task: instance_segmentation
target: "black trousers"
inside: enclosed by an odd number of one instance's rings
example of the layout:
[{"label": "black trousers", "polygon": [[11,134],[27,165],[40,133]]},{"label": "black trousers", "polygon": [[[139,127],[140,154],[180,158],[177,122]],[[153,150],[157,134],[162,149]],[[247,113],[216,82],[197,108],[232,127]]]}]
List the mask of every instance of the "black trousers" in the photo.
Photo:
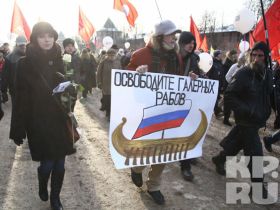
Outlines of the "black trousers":
[{"label": "black trousers", "polygon": [[[236,125],[237,126],[233,127],[226,137],[224,138],[220,144],[223,148],[226,156],[236,156],[239,152],[239,151],[243,149],[245,157],[246,156],[250,156],[250,161],[248,165],[248,168],[251,174],[251,181],[254,182],[263,182],[263,177],[257,178],[253,178],[252,175],[252,157],[255,156],[263,156],[263,151],[262,146],[258,132],[259,128],[257,127],[252,126],[248,126]],[[259,167],[263,167],[261,164]]]},{"label": "black trousers", "polygon": [[111,95],[103,95],[103,99],[102,97],[104,107],[106,112],[106,116],[110,116],[111,106]]},{"label": "black trousers", "polygon": [[187,159],[179,161],[180,163],[181,168],[182,172],[184,170],[190,171],[191,169],[191,165],[192,161],[193,161],[197,158],[189,158],[191,159]]}]

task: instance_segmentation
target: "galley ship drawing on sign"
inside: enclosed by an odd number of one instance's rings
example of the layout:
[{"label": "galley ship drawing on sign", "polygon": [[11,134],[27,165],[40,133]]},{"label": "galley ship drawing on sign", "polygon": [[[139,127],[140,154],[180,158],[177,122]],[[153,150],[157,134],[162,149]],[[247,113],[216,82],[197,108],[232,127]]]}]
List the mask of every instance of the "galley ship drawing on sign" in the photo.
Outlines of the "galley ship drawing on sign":
[{"label": "galley ship drawing on sign", "polygon": [[[116,127],[112,134],[112,144],[116,151],[121,155],[125,157],[125,165],[131,165],[130,160],[132,160],[132,165],[137,165],[137,158],[140,159],[140,165],[161,163],[171,161],[185,159],[187,156],[187,152],[195,147],[206,132],[208,123],[207,118],[203,110],[199,109],[201,117],[200,123],[195,131],[190,136],[171,138],[164,138],[164,130],[168,129],[177,128],[181,126],[190,112],[192,105],[192,101],[187,99],[183,105],[157,105],[149,107],[143,109],[143,116],[141,121],[132,138],[133,139],[127,139],[123,133],[123,128],[127,120],[123,118],[121,123]],[[137,139],[141,137],[155,132],[162,132],[162,138],[158,139]]]}]

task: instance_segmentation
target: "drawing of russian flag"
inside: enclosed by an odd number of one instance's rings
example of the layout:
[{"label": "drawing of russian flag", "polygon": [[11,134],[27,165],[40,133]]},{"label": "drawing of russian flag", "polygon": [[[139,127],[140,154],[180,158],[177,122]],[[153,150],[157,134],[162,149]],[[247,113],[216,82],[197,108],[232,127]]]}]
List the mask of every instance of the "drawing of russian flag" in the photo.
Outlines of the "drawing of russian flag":
[{"label": "drawing of russian flag", "polygon": [[189,112],[191,108],[191,100],[186,100],[184,105],[165,105],[167,104],[153,106],[149,107],[143,109],[143,117],[132,139],[136,139],[146,135],[152,133],[163,130],[178,127],[180,127],[189,113]]}]

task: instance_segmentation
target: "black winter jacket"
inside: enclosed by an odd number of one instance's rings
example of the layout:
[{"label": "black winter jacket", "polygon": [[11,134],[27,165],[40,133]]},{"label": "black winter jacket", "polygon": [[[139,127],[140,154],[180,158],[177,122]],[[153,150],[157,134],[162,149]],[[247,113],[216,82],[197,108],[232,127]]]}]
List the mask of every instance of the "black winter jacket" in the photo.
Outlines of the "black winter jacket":
[{"label": "black winter jacket", "polygon": [[223,92],[224,88],[224,79],[225,81],[224,67],[221,61],[218,60],[214,58],[213,60],[213,64],[211,68],[207,73],[206,75],[207,75],[209,79],[218,80],[219,82],[219,91],[222,92]]},{"label": "black winter jacket", "polygon": [[235,121],[237,125],[262,127],[265,126],[266,121],[269,117],[271,112],[271,108],[270,95],[272,91],[272,74],[270,70],[266,70],[266,73],[263,79],[258,73],[257,73],[252,70],[248,67],[244,67],[238,71],[229,85],[225,92],[225,104],[232,108],[234,112]]}]

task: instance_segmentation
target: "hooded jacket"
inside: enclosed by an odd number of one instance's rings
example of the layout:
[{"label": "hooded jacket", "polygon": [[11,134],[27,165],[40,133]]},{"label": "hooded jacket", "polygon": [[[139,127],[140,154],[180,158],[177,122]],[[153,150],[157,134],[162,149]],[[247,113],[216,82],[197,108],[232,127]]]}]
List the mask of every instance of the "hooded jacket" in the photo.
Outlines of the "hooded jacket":
[{"label": "hooded jacket", "polygon": [[61,82],[59,77],[57,76],[56,72],[64,73],[63,68],[60,46],[54,43],[54,47],[45,54],[38,46],[31,43],[27,45],[26,56],[20,59],[16,68],[15,87],[15,101],[12,113],[11,127],[10,134],[10,138],[14,140],[23,139],[27,137],[32,159],[36,161],[47,160],[54,160],[62,158],[73,153],[73,147],[68,131],[66,121],[67,117],[64,111],[63,112],[52,94],[52,90]]}]

